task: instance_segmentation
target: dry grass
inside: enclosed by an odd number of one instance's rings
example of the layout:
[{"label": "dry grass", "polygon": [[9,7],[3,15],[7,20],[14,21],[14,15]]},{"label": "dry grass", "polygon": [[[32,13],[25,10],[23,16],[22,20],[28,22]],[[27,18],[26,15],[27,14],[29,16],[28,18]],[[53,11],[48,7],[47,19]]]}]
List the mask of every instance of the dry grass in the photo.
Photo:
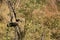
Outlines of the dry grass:
[{"label": "dry grass", "polygon": [[[24,38],[24,40],[41,40],[42,38],[44,38],[45,40],[60,40],[59,37],[60,37],[60,34],[59,33],[60,33],[60,21],[59,20],[60,20],[60,16],[59,16],[59,13],[60,11],[59,12],[57,8],[58,6],[55,4],[56,3],[56,0],[46,0],[47,3],[45,4],[45,2],[41,0],[41,3],[38,3],[38,1],[37,0],[34,0],[32,1],[32,0],[21,0],[20,3],[18,2],[17,4],[18,4],[19,6],[17,6],[15,5],[16,7],[15,7],[16,10],[15,10],[17,14],[17,18],[19,18],[21,20],[21,22],[19,22],[19,24],[21,28],[21,30],[24,30],[24,27],[26,30],[25,30],[26,33]],[[10,18],[8,15],[10,11],[9,11],[8,5],[5,2],[1,5],[1,7],[0,7],[0,14],[2,17],[1,18],[4,18],[2,19],[4,21],[0,22],[0,28],[2,28],[0,29],[0,38],[1,40],[6,40],[6,32],[7,31],[6,28],[7,28],[6,25]],[[14,38],[13,35],[14,35],[14,32],[13,31],[15,30],[12,28],[9,29],[10,31],[9,31],[10,34],[9,34],[10,37],[9,37],[10,40]],[[54,37],[55,35],[54,34],[57,34],[56,37]],[[43,2],[44,4],[42,5]],[[40,2],[40,0],[39,1]],[[42,35],[44,35],[42,36]],[[51,35],[53,35],[51,36]],[[31,1],[31,2],[30,2]],[[36,1],[37,1],[37,2]],[[58,21],[57,20],[58,20]],[[12,32],[13,32],[13,33]],[[44,37],[43,37],[44,36]]]}]

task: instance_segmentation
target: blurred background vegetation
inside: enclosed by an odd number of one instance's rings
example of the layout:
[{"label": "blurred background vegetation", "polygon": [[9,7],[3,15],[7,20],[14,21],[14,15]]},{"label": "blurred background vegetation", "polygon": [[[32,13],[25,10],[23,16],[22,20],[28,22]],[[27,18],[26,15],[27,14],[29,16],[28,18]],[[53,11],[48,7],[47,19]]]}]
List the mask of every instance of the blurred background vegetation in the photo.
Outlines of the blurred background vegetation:
[{"label": "blurred background vegetation", "polygon": [[[17,0],[19,1],[13,0],[11,0],[11,2],[15,2],[16,3],[15,7],[15,11],[17,15],[17,19],[18,18],[22,21],[20,22],[19,23],[21,30],[23,30],[23,28],[25,32],[24,36],[25,35],[23,38],[23,40],[60,40],[60,0],[19,0],[21,1]],[[9,10],[8,5],[7,5],[5,0],[3,0],[2,3],[0,1],[0,40],[7,40],[7,31],[8,31],[8,37],[9,40],[14,40],[15,32],[14,33],[14,28],[9,28],[9,30],[8,30],[7,29],[6,23],[7,24],[10,18],[9,15],[10,11]],[[17,7],[17,5],[18,5],[18,6]]]}]

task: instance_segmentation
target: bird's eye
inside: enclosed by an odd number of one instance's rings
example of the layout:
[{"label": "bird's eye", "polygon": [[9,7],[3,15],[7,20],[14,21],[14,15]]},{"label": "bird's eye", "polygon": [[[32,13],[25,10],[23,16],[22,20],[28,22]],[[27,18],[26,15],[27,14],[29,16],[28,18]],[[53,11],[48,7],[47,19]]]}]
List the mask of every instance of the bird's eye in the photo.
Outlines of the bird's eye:
[{"label": "bird's eye", "polygon": [[19,22],[20,20],[21,19],[16,19],[16,22]]}]

